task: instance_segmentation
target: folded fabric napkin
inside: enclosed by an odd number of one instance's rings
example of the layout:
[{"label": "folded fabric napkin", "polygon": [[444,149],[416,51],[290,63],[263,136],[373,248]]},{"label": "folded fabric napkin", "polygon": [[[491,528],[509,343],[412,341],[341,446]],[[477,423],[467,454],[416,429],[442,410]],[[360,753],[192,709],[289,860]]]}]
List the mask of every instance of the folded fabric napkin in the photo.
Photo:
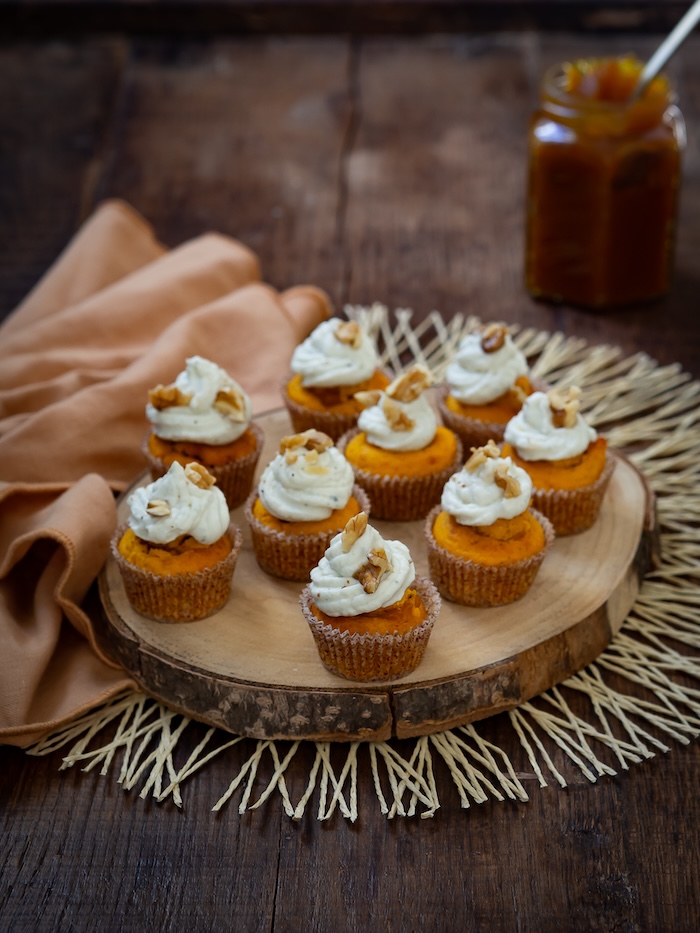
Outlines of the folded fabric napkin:
[{"label": "folded fabric napkin", "polygon": [[276,383],[268,375],[285,371],[294,348],[331,311],[327,295],[312,286],[299,286],[280,293],[261,282],[256,256],[238,241],[208,233],[169,252],[158,243],[150,226],[127,205],[112,200],[101,205],[33,291],[0,327],[0,742],[24,746],[133,683],[98,647],[89,612],[81,605],[105,559],[116,522],[115,493],[127,488],[146,466],[139,447],[147,428],[144,410],[149,387],[174,380],[188,356],[198,354],[217,362],[245,387],[258,413],[281,404]]}]

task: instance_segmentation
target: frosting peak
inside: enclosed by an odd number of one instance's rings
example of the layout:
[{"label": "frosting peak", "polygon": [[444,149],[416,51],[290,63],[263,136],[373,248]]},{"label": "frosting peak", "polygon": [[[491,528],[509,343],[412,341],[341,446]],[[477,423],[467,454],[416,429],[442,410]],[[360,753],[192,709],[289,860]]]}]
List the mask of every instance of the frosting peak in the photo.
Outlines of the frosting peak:
[{"label": "frosting peak", "polygon": [[433,382],[429,371],[420,365],[416,365],[398,377],[384,391],[362,392],[355,396],[361,403],[369,406],[362,411],[358,419],[358,428],[365,432],[368,442],[383,449],[395,451],[407,451],[424,449],[434,439],[437,427],[437,417],[424,391]]},{"label": "frosting peak", "polygon": [[186,367],[169,386],[158,385],[150,391],[146,413],[156,435],[166,440],[195,442],[216,445],[232,443],[246,431],[252,415],[252,407],[249,397],[238,383],[216,364],[200,356],[194,356],[186,359]]},{"label": "frosting peak", "polygon": [[351,495],[354,481],[353,468],[340,451],[334,446],[331,438],[319,431],[312,429],[302,433],[285,437],[281,440],[279,452],[263,471],[258,488],[258,495],[265,509],[277,518],[286,521],[313,521],[327,519],[333,511],[345,507]]},{"label": "frosting peak", "polygon": [[356,322],[332,318],[321,323],[294,351],[291,362],[291,371],[302,376],[302,385],[306,387],[327,387],[357,384],[370,378],[378,367],[378,356],[373,342]]},{"label": "frosting peak", "polygon": [[447,367],[445,377],[453,397],[462,403],[475,405],[488,404],[512,388],[519,377],[527,375],[528,369],[526,358],[513,341],[507,328],[499,324],[491,324],[484,328],[466,335],[459,343],[454,359]]},{"label": "frosting peak", "polygon": [[229,526],[230,518],[225,496],[215,484],[214,478],[201,464],[191,463],[184,467],[175,461],[166,474],[147,486],[136,489],[127,501],[130,507],[129,527],[140,539],[156,544],[169,544],[183,535],[189,535],[206,546],[220,539]]},{"label": "frosting peak", "polygon": [[532,493],[532,482],[526,471],[515,465],[510,457],[501,458],[499,448],[492,440],[485,447],[474,448],[471,456],[460,472],[452,475],[444,487],[441,500],[441,508],[453,517],[459,524],[471,526],[489,526],[499,519],[511,519],[525,512],[529,505]]},{"label": "frosting peak", "polygon": [[311,570],[310,592],[317,607],[329,616],[354,616],[384,608],[398,602],[415,579],[415,568],[408,548],[401,541],[387,541],[368,523],[366,513],[362,512],[350,520],[343,531],[334,537],[318,565]]},{"label": "frosting peak", "polygon": [[507,423],[503,437],[524,460],[560,460],[581,455],[597,437],[596,430],[588,425],[578,411],[580,391],[574,387],[566,394],[553,390],[548,394],[537,391],[527,398],[518,414]]}]

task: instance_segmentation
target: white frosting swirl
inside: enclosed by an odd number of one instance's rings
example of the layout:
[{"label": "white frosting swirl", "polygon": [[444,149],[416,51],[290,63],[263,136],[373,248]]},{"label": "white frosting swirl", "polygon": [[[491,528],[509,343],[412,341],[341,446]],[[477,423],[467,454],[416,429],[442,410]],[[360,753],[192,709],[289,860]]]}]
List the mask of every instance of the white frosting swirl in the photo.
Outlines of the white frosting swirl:
[{"label": "white frosting swirl", "polygon": [[351,495],[354,482],[354,473],[351,465],[336,447],[332,446],[316,455],[302,450],[293,463],[281,452],[266,467],[261,476],[258,488],[258,494],[266,510],[279,519],[287,521],[313,521],[327,519],[334,510],[345,507]]},{"label": "white frosting swirl", "polygon": [[[511,519],[525,512],[530,503],[532,492],[532,482],[526,471],[514,464],[509,456],[504,458],[489,458],[474,469],[463,467],[461,471],[452,475],[444,486],[441,499],[441,508],[455,519],[458,524],[469,526],[489,526],[499,519]],[[520,493],[516,496],[506,497],[505,490],[496,481],[496,470],[504,470],[505,463],[507,475],[517,481],[520,487]]]},{"label": "white frosting swirl", "polygon": [[[186,396],[191,396],[189,402],[158,409],[149,402],[146,407],[146,414],[156,435],[162,439],[174,441],[188,441],[216,445],[221,445],[233,442],[245,432],[251,420],[252,410],[250,399],[241,386],[216,364],[200,356],[194,356],[186,360],[186,369],[176,377],[174,386]],[[233,393],[242,403],[242,409],[233,416],[222,407],[215,407],[219,393]]]},{"label": "white frosting swirl", "polygon": [[459,344],[454,358],[446,369],[445,378],[452,396],[462,403],[477,405],[490,403],[512,388],[518,378],[527,375],[528,369],[527,361],[524,355],[514,343],[510,335],[506,335],[502,346],[492,352],[486,352],[482,346],[482,335],[477,331],[464,337]]},{"label": "white frosting swirl", "polygon": [[[317,566],[311,570],[310,592],[317,607],[330,616],[355,616],[390,606],[399,601],[415,579],[415,567],[407,546],[398,540],[387,541],[369,524],[364,532],[353,544],[347,552],[343,551],[342,532],[335,536]],[[375,549],[384,549],[391,568],[383,574],[374,593],[368,593],[354,575],[368,563],[369,552]]]},{"label": "white frosting swirl", "polygon": [[[136,489],[128,500],[131,512],[128,523],[133,532],[141,539],[156,544],[166,544],[172,542],[182,535],[189,535],[204,545],[213,544],[224,535],[231,521],[224,493],[217,487],[200,488],[188,479],[185,470],[180,463],[174,462],[166,474],[147,486]],[[166,502],[170,514],[158,516],[148,512],[149,504]]]},{"label": "white frosting swirl", "polygon": [[410,451],[423,449],[434,440],[437,428],[437,417],[427,397],[423,394],[410,402],[401,402],[395,399],[389,399],[392,406],[396,406],[413,424],[409,429],[395,430],[383,404],[388,397],[383,391],[379,403],[361,411],[358,420],[358,428],[365,433],[369,443],[382,449],[394,451]]},{"label": "white frosting swirl", "polygon": [[302,376],[302,385],[306,387],[328,387],[358,384],[370,378],[378,367],[378,357],[374,344],[365,332],[361,331],[359,346],[355,347],[350,343],[341,342],[335,335],[336,329],[344,322],[337,318],[331,318],[321,323],[294,351],[291,362],[291,368],[293,372]]},{"label": "white frosting swirl", "polygon": [[581,415],[577,414],[575,422],[572,427],[557,427],[553,424],[551,407],[547,393],[535,392],[526,399],[520,412],[509,421],[504,432],[504,438],[515,450],[522,459],[531,461],[540,460],[554,461],[578,456],[586,450],[591,442],[597,438],[597,431],[587,424]]}]

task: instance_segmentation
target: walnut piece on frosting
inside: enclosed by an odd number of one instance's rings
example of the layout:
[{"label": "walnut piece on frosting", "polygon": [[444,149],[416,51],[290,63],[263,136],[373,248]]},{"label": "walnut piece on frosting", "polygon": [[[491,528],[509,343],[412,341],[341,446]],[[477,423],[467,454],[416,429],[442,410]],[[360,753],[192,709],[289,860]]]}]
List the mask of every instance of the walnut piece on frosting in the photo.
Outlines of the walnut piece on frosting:
[{"label": "walnut piece on frosting", "polygon": [[505,325],[497,323],[493,323],[484,326],[482,330],[481,343],[482,350],[487,353],[492,353],[502,348],[509,333],[508,329]]},{"label": "walnut piece on frosting", "polygon": [[285,436],[280,440],[279,452],[289,464],[295,463],[300,455],[305,455],[307,461],[311,463],[318,458],[319,454],[332,447],[334,443],[332,438],[317,429],[308,429],[307,431],[292,435]]},{"label": "walnut piece on frosting", "polygon": [[416,364],[409,369],[395,378],[385,390],[387,396],[400,402],[407,403],[411,402],[418,398],[426,388],[432,384],[432,376],[429,370],[421,364]]},{"label": "walnut piece on frosting", "polygon": [[150,390],[148,394],[150,404],[157,410],[162,410],[170,407],[183,406],[187,406],[192,399],[192,395],[183,392],[174,384],[166,385],[159,384]]},{"label": "walnut piece on frosting", "polygon": [[347,553],[358,539],[364,534],[368,524],[368,515],[363,511],[349,519],[342,532],[341,542],[343,552]]},{"label": "walnut piece on frosting", "polygon": [[363,408],[368,408],[377,405],[381,398],[382,394],[380,390],[366,390],[355,393],[353,397],[356,399]]},{"label": "walnut piece on frosting", "polygon": [[369,550],[367,563],[360,568],[354,575],[365,591],[370,594],[376,592],[383,574],[391,570],[391,565],[383,547]]},{"label": "walnut piece on frosting", "polygon": [[349,345],[354,349],[359,349],[362,341],[362,331],[358,323],[354,321],[340,322],[334,331],[334,335],[339,342]]},{"label": "walnut piece on frosting", "polygon": [[559,389],[553,389],[548,392],[548,398],[552,415],[552,422],[555,428],[575,426],[580,406],[581,389],[575,385],[565,390]]},{"label": "walnut piece on frosting", "polygon": [[214,476],[202,465],[196,462],[190,462],[185,467],[185,475],[187,479],[200,489],[207,489],[214,485],[216,481]]},{"label": "walnut piece on frosting", "polygon": [[246,410],[245,397],[241,391],[232,386],[218,390],[213,406],[217,410],[226,416],[232,421],[241,423],[246,421]]},{"label": "walnut piece on frosting", "polygon": [[504,461],[496,466],[494,473],[495,484],[504,490],[504,498],[514,498],[519,496],[521,492],[521,485],[519,481],[508,472],[508,464]]},{"label": "walnut piece on frosting", "polygon": [[412,430],[415,425],[415,421],[392,399],[386,396],[382,404],[382,410],[392,431],[399,432]]},{"label": "walnut piece on frosting", "polygon": [[147,513],[152,516],[157,518],[170,516],[171,512],[171,506],[166,500],[160,499],[149,500],[146,509]]},{"label": "walnut piece on frosting", "polygon": [[500,449],[491,438],[487,444],[481,447],[471,447],[471,455],[465,463],[465,469],[472,472],[489,459],[496,459],[500,457]]}]

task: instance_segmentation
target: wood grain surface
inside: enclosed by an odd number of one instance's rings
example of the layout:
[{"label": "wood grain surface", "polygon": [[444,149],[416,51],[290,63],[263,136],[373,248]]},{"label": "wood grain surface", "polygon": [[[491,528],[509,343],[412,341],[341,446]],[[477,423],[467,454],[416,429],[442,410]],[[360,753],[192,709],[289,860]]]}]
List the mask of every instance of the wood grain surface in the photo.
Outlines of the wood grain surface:
[{"label": "wood grain surface", "polygon": [[[171,246],[208,228],[239,236],[259,253],[265,278],[279,287],[309,280],[325,288],[336,303],[380,301],[448,315],[468,311],[644,351],[700,375],[700,38],[692,36],[672,64],[688,129],[674,289],[662,304],[597,315],[532,302],[521,288],[525,125],[544,65],[570,54],[648,52],[660,37],[495,32],[408,38],[168,37],[165,19],[162,38],[136,39],[123,34],[0,41],[0,309],[6,315],[64,246],[67,238],[101,197],[124,197],[152,221],[159,237]],[[377,804],[366,749],[360,749],[358,822],[317,821],[313,802],[298,824],[287,818],[274,794],[260,809],[239,816],[237,794],[218,815],[210,811],[256,743],[246,740],[215,759],[183,787],[184,809],[154,803],[119,787],[115,762],[105,777],[76,768],[60,773],[61,751],[40,759],[3,747],[1,777],[0,928],[13,932],[106,930],[379,931],[697,931],[700,917],[700,804],[696,789],[700,750],[696,739],[629,768],[591,784],[552,746],[552,762],[566,774],[570,786],[541,786],[504,715],[479,723],[480,735],[506,750],[530,797],[529,803],[489,802],[465,810],[443,763],[435,761],[441,808],[433,819],[387,819]],[[306,789],[314,748],[302,743],[285,776],[291,799],[297,801]],[[184,732],[177,760],[183,763],[207,730],[193,722]],[[265,758],[255,788],[262,791],[274,765]],[[584,700],[569,691],[572,709],[584,713]]]}]

